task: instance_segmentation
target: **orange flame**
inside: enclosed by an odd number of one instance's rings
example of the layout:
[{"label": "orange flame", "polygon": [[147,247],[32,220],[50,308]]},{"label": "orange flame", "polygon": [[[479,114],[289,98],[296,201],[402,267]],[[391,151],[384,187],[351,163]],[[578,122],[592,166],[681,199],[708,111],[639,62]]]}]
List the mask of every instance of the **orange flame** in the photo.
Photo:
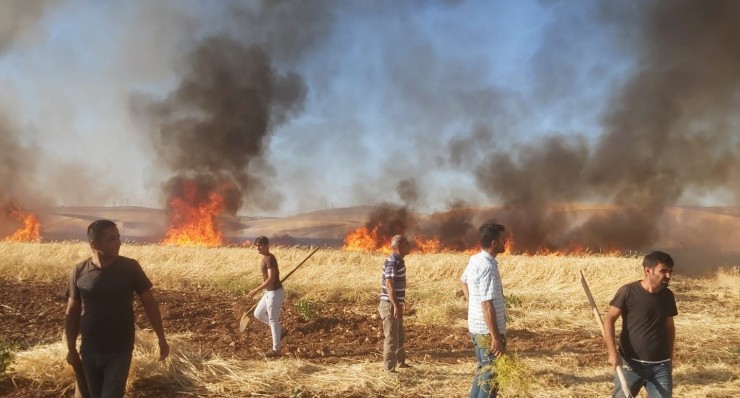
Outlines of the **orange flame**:
[{"label": "orange flame", "polygon": [[223,210],[223,197],[216,193],[211,191],[208,202],[197,205],[193,204],[197,187],[193,184],[188,186],[185,191],[184,197],[175,197],[170,200],[169,206],[173,213],[169,228],[161,244],[179,246],[212,247],[222,246],[223,242],[223,237],[217,225],[217,218]]},{"label": "orange flame", "polygon": [[416,251],[423,253],[440,253],[442,250],[442,245],[438,237],[433,237],[428,239],[418,236],[414,237]]},{"label": "orange flame", "polygon": [[533,251],[517,249],[513,233],[510,233],[507,240],[504,253],[509,255],[516,254],[526,256],[584,256],[597,253],[608,256],[620,256],[624,253],[617,249],[612,249],[604,251],[595,251],[584,245],[573,243],[557,249],[541,247]]},{"label": "orange flame", "polygon": [[[366,227],[361,227],[352,231],[345,237],[343,249],[348,250],[374,252],[391,253],[392,249],[390,244],[391,237],[378,236],[379,227],[376,227],[372,230]],[[472,248],[462,251],[445,247],[441,240],[436,236],[429,238],[418,235],[414,237],[414,244],[411,250],[420,253],[449,253],[460,252],[473,254],[479,250],[478,248]]]},{"label": "orange flame", "polygon": [[32,213],[23,211],[19,206],[12,204],[12,208],[8,214],[13,218],[17,219],[23,223],[23,227],[18,229],[10,235],[4,239],[4,241],[23,242],[37,242],[41,240],[40,232],[40,222],[36,216]]},{"label": "orange flame", "polygon": [[514,236],[510,233],[508,236],[506,241],[504,245],[504,250],[503,254],[508,255],[512,255],[515,243]]},{"label": "orange flame", "polygon": [[378,227],[376,227],[372,230],[370,230],[366,227],[360,227],[355,230],[350,232],[344,240],[344,244],[343,249],[347,250],[364,251],[372,252],[377,251],[388,253],[392,252],[390,245],[390,237],[381,237],[377,235]]}]

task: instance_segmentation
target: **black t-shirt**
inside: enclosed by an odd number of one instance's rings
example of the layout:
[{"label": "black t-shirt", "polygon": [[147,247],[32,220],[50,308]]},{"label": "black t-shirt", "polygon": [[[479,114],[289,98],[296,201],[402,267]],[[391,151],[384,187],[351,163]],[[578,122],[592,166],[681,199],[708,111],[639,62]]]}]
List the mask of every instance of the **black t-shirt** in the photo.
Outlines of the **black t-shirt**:
[{"label": "black t-shirt", "polygon": [[667,337],[667,319],[677,315],[677,309],[673,292],[667,288],[663,288],[656,293],[651,293],[645,290],[638,281],[623,286],[618,290],[610,305],[619,308],[622,313],[622,330],[620,336],[620,347],[624,355],[628,358],[646,361],[659,361],[669,359],[671,355]]},{"label": "black t-shirt", "polygon": [[126,257],[118,257],[111,265],[99,269],[88,259],[75,266],[70,274],[67,295],[82,302],[82,310],[80,328],[82,339],[81,351],[92,351],[106,353],[129,351],[133,350],[134,342],[134,318],[133,305],[134,293],[141,294],[149,290],[152,284],[137,261]]}]

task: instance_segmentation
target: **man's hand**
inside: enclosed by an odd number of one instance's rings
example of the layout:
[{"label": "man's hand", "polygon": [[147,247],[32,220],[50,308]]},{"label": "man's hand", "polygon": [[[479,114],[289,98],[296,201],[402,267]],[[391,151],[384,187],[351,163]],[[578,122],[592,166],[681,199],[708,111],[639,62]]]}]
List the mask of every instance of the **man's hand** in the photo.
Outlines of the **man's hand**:
[{"label": "man's hand", "polygon": [[613,366],[614,367],[618,367],[622,365],[622,361],[620,355],[618,355],[616,351],[611,353],[610,352],[608,360],[609,364]]},{"label": "man's hand", "polygon": [[162,361],[168,357],[169,353],[169,346],[167,340],[166,342],[166,338],[162,337],[163,338],[159,338],[159,344],[160,356],[159,360]]},{"label": "man's hand", "polygon": [[498,334],[491,333],[491,353],[497,358],[501,356],[504,352],[504,347],[503,342],[501,338]]},{"label": "man's hand", "polygon": [[403,306],[401,303],[393,302],[392,305],[391,313],[394,318],[401,318],[403,315]]},{"label": "man's hand", "polygon": [[73,366],[74,367],[81,366],[82,364],[80,356],[77,350],[69,350],[66,359],[67,363]]}]

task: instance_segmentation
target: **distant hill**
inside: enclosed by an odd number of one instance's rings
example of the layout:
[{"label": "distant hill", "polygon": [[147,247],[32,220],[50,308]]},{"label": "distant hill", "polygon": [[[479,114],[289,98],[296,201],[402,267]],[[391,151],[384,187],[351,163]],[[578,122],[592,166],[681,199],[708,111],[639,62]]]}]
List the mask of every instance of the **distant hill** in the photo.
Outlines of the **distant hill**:
[{"label": "distant hill", "polygon": [[[225,237],[232,241],[251,239],[259,235],[288,237],[301,241],[325,241],[334,245],[341,245],[341,240],[351,231],[364,225],[370,215],[378,207],[370,206],[353,207],[319,210],[283,217],[238,216],[222,218]],[[165,234],[168,218],[165,210],[140,207],[57,207],[38,211],[42,224],[41,233],[45,240],[85,239],[85,229],[92,220],[103,218],[111,219],[117,222],[125,239],[143,242],[158,242]],[[659,221],[660,239],[655,245],[661,247],[699,247],[738,251],[737,244],[740,240],[740,207],[708,207],[674,206],[666,209]],[[549,210],[567,212],[571,219],[586,219],[596,215],[617,211],[616,207],[608,205],[556,205]],[[498,207],[478,207],[433,214],[421,214],[416,216],[420,228],[438,218],[461,211],[466,211],[476,215],[472,220],[474,224],[485,221],[489,214],[502,210]]]},{"label": "distant hill", "polygon": [[[250,239],[260,235],[273,236],[287,236],[300,240],[324,240],[335,243],[342,240],[349,232],[364,224],[373,207],[369,206],[321,210],[284,217],[262,217],[248,216],[222,217],[220,221],[224,224],[224,236],[231,241]],[[123,238],[138,242],[157,242],[161,240],[167,229],[168,218],[166,210],[141,207],[56,207],[37,211],[42,224],[41,233],[45,240],[84,240],[87,226],[93,221],[99,219],[110,219],[117,223]]]}]

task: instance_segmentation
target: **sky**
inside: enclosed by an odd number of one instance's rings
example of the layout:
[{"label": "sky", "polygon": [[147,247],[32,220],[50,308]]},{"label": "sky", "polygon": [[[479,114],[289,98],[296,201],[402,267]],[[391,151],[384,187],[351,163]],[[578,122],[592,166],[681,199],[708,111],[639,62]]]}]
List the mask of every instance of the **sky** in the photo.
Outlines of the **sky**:
[{"label": "sky", "polygon": [[177,176],[225,175],[239,187],[232,211],[247,215],[287,215],[320,209],[392,203],[431,213],[463,204],[479,206],[576,202],[634,204],[651,209],[677,204],[738,205],[740,173],[737,106],[740,101],[739,31],[730,17],[739,6],[723,0],[706,7],[691,1],[379,1],[248,1],[159,0],[155,1],[12,0],[0,2],[0,159],[1,196],[34,206],[128,205],[162,208]]}]

